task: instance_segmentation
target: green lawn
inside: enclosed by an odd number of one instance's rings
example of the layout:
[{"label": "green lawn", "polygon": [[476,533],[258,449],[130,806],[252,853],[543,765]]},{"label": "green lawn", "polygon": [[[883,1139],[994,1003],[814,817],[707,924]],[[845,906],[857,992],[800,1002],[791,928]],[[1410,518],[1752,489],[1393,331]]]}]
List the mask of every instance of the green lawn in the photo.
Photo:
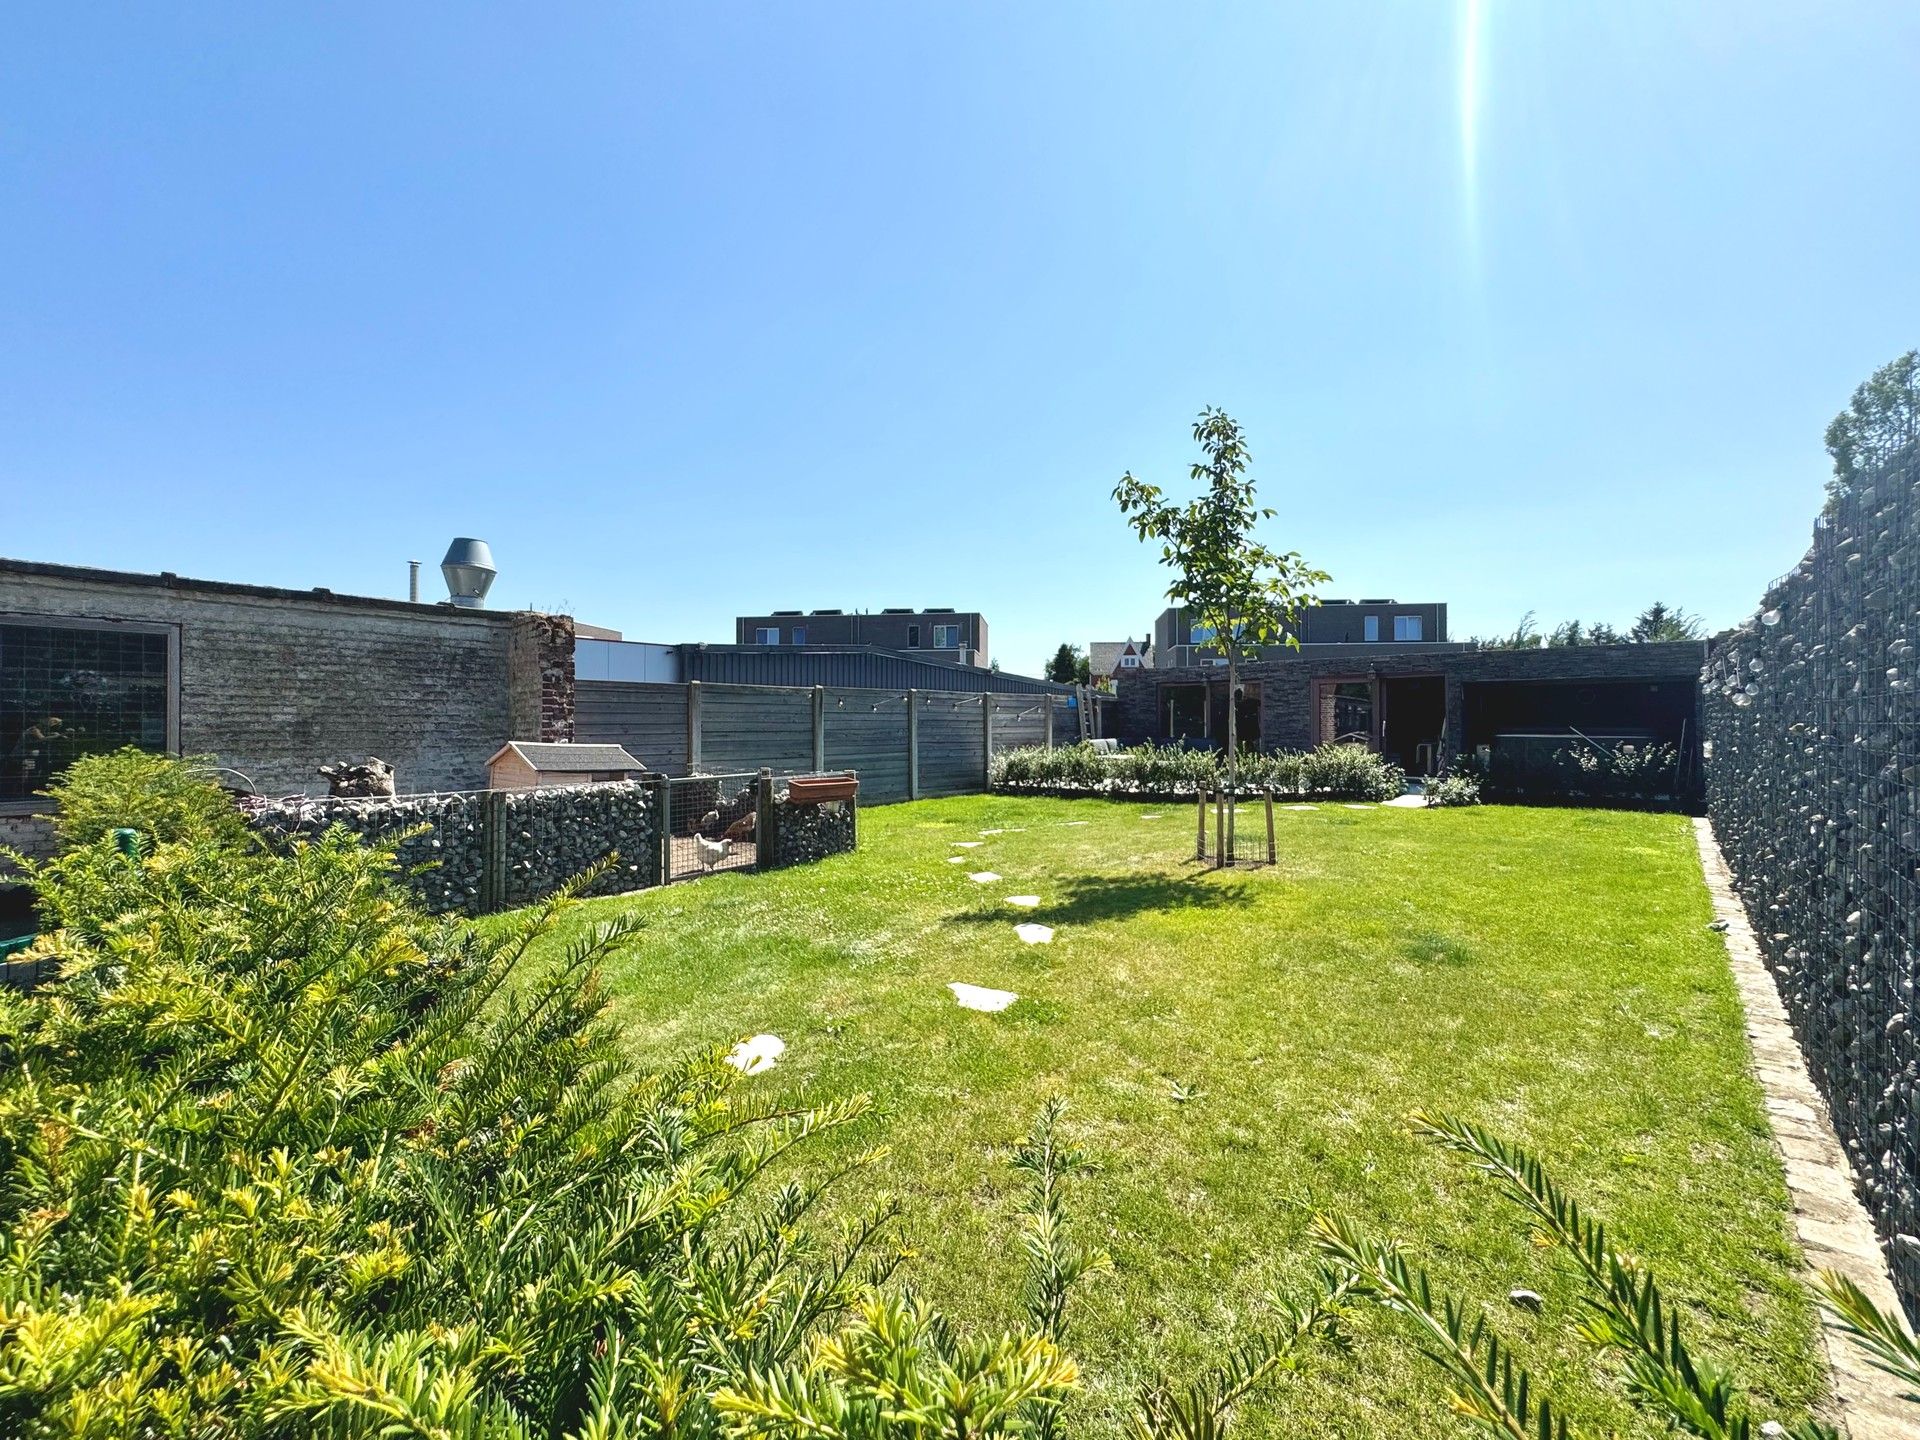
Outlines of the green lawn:
[{"label": "green lawn", "polygon": [[[1675,816],[1528,809],[1280,811],[1280,866],[1221,874],[1193,864],[1190,808],[974,796],[863,812],[859,853],[776,875],[728,875],[584,906],[569,923],[624,908],[648,918],[651,938],[609,972],[616,1016],[643,1062],[769,1030],[790,1045],[781,1066],[748,1084],[822,1098],[866,1090],[883,1113],[813,1154],[817,1160],[883,1141],[892,1153],[843,1203],[857,1209],[879,1184],[905,1197],[918,1252],[905,1276],[960,1321],[996,1330],[1016,1323],[1019,1267],[1009,1212],[1019,1186],[1004,1158],[1044,1096],[1068,1097],[1067,1133],[1101,1162],[1073,1193],[1080,1234],[1109,1248],[1117,1269],[1089,1283],[1074,1316],[1071,1345],[1089,1375],[1076,1433],[1115,1436],[1129,1395],[1153,1371],[1186,1371],[1263,1315],[1262,1294],[1311,1272],[1307,1225],[1316,1209],[1340,1212],[1400,1237],[1440,1282],[1480,1301],[1589,1433],[1660,1434],[1627,1406],[1613,1371],[1569,1335],[1578,1297],[1564,1260],[1534,1246],[1487,1182],[1407,1132],[1414,1108],[1451,1109],[1531,1145],[1686,1302],[1707,1344],[1774,1405],[1805,1408],[1820,1390],[1810,1302],[1794,1277],[1783,1190],[1687,822]],[[1266,1388],[1240,1415],[1247,1436],[1400,1436],[1464,1433],[1436,1404],[1442,1383],[1393,1321],[1366,1316],[1349,1355],[1318,1351],[1302,1373]],[[1019,1003],[997,1016],[960,1010],[945,987],[955,979],[1019,992]],[[1058,930],[1051,947],[1023,946],[1012,926],[1031,917]],[[1515,1285],[1547,1297],[1539,1317],[1504,1302]],[[1004,895],[1039,893],[1039,911],[1015,911]],[[973,869],[998,871],[1004,883],[971,884]]]}]

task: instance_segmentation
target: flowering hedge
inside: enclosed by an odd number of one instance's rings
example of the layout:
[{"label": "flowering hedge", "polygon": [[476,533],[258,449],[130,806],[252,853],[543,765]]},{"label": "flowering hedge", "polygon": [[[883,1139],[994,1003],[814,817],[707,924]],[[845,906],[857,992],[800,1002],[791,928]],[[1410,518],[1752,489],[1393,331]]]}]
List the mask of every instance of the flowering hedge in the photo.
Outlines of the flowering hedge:
[{"label": "flowering hedge", "polygon": [[[989,779],[995,791],[1062,790],[1141,796],[1192,795],[1224,782],[1224,758],[1217,752],[1178,746],[1142,745],[1131,749],[1101,750],[1085,743],[1052,749],[1037,746],[1012,749],[994,756]],[[1399,796],[1405,789],[1405,773],[1397,766],[1362,746],[1329,744],[1304,752],[1247,753],[1239,757],[1239,788],[1244,792],[1273,791],[1280,794],[1382,800]]]}]

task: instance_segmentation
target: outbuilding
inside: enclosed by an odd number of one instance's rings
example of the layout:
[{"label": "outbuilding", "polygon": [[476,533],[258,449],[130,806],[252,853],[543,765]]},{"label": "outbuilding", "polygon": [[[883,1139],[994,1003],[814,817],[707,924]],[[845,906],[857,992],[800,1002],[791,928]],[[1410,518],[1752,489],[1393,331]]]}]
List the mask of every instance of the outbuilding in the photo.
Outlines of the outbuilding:
[{"label": "outbuilding", "polygon": [[499,790],[518,790],[624,781],[647,768],[619,744],[593,743],[509,741],[494,754],[488,763],[489,788]]}]

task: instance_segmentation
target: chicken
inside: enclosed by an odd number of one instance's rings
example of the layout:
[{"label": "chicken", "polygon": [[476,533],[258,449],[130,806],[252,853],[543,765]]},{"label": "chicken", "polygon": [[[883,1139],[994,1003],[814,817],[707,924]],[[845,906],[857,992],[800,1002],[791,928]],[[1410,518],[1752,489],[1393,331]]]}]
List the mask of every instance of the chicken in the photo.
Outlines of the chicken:
[{"label": "chicken", "polygon": [[694,827],[693,833],[697,835],[707,835],[719,828],[720,816],[718,809],[712,809],[705,813]]},{"label": "chicken", "polygon": [[749,841],[755,837],[756,830],[757,814],[750,813],[741,817],[726,829],[724,839],[731,841]]},{"label": "chicken", "polygon": [[710,871],[725,860],[733,848],[734,841],[727,839],[716,841],[710,840],[704,836],[695,836],[699,861],[703,868]]}]

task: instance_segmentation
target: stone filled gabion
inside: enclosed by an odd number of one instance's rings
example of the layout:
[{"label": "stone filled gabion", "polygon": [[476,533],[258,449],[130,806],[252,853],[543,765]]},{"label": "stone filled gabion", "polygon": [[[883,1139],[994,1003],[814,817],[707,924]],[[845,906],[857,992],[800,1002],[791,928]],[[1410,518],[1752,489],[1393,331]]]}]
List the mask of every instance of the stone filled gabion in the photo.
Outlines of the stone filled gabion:
[{"label": "stone filled gabion", "polygon": [[1757,614],[1714,647],[1702,678],[1709,814],[1816,1081],[1825,1096],[1909,1317],[1920,1317],[1920,1131],[1914,1105],[1920,1058],[1913,1022],[1920,902],[1920,717],[1916,717],[1914,678],[1920,671],[1920,460],[1912,449],[1869,482],[1841,495],[1817,523],[1813,546],[1798,566],[1769,589]]},{"label": "stone filled gabion", "polygon": [[855,848],[856,824],[854,805],[850,802],[832,802],[824,804],[795,804],[781,800],[776,804],[772,827],[776,838],[770,866],[781,867],[814,861],[832,855],[851,851]]},{"label": "stone filled gabion", "polygon": [[[619,783],[505,792],[505,890],[500,903],[511,906],[538,900],[612,852],[619,852],[615,866],[595,887],[593,893],[616,893],[659,884],[653,793],[644,785]],[[255,808],[252,823],[273,838],[317,837],[336,824],[365,839],[386,840],[416,829],[422,831],[399,842],[397,860],[403,881],[429,913],[477,912],[482,906],[487,856],[484,814],[489,795],[481,792],[367,800],[294,798]]]}]

